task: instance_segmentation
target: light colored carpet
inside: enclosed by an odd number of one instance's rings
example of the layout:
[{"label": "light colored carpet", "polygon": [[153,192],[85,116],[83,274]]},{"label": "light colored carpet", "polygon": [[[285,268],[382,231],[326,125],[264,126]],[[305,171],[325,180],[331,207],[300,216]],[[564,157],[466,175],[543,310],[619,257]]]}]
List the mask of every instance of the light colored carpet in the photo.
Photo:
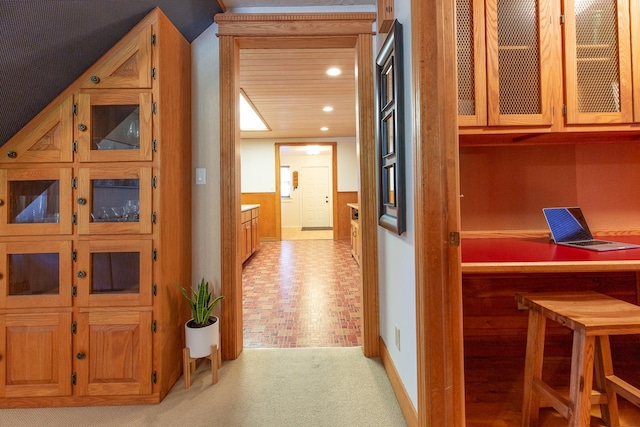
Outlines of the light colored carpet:
[{"label": "light colored carpet", "polygon": [[185,391],[182,377],[163,401],[158,405],[108,407],[25,409],[0,410],[1,425],[12,426],[180,426],[268,427],[272,426],[319,427],[349,426],[384,427],[407,426],[383,367],[379,359],[366,359],[360,347],[347,348],[245,349],[237,360],[224,362],[219,372],[219,383],[212,386],[209,360],[199,362],[197,371],[192,377],[192,387]]}]

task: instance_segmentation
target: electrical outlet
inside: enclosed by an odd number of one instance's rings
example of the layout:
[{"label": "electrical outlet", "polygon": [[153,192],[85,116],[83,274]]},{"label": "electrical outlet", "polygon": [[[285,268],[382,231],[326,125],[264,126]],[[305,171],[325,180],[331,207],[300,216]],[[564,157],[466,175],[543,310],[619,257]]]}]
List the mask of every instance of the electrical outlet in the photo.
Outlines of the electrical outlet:
[{"label": "electrical outlet", "polygon": [[399,352],[400,350],[400,330],[396,325],[395,328],[395,344],[398,350]]}]

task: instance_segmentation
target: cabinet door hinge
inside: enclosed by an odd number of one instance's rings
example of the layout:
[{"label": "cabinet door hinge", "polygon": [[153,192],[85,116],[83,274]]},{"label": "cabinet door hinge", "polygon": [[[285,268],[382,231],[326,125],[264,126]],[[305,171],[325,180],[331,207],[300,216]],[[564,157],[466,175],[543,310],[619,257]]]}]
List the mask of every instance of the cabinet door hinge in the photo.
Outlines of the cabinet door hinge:
[{"label": "cabinet door hinge", "polygon": [[157,38],[155,33],[151,35],[151,44],[154,46],[156,46],[156,42]]},{"label": "cabinet door hinge", "polygon": [[151,329],[153,333],[156,333],[157,331],[157,322],[158,321],[154,320],[153,319]]},{"label": "cabinet door hinge", "polygon": [[76,334],[77,332],[77,322],[75,321],[73,321],[71,325],[71,332],[72,334]]},{"label": "cabinet door hinge", "polygon": [[564,117],[565,116],[567,115],[567,105],[565,104],[564,103],[562,111]]},{"label": "cabinet door hinge", "polygon": [[77,285],[72,285],[71,293],[72,297],[76,297],[77,295]]},{"label": "cabinet door hinge", "polygon": [[76,385],[76,379],[77,377],[75,371],[71,376],[71,383],[72,385]]},{"label": "cabinet door hinge", "polygon": [[456,231],[449,233],[449,242],[450,246],[455,247],[460,246],[460,233]]},{"label": "cabinet door hinge", "polygon": [[152,188],[157,188],[157,176],[153,176],[152,179]]},{"label": "cabinet door hinge", "polygon": [[72,251],[72,261],[75,262],[77,261],[77,250],[75,249],[73,250]]},{"label": "cabinet door hinge", "polygon": [[77,116],[78,114],[78,104],[76,103],[74,103],[72,107],[72,113]]},{"label": "cabinet door hinge", "polygon": [[153,80],[156,80],[156,68],[154,67],[152,67],[151,72],[151,76]]},{"label": "cabinet door hinge", "polygon": [[157,249],[154,248],[152,252],[152,260],[155,261],[157,260]]},{"label": "cabinet door hinge", "polygon": [[72,178],[71,183],[72,189],[77,189],[78,182],[78,178],[77,177],[73,177],[75,178]]},{"label": "cabinet door hinge", "polygon": [[157,114],[157,102],[153,102],[151,108],[152,106],[152,112],[153,114]]},{"label": "cabinet door hinge", "polygon": [[157,140],[154,139],[152,142],[152,150],[153,152],[157,152]]},{"label": "cabinet door hinge", "polygon": [[72,223],[73,225],[77,225],[77,213],[73,213],[72,216]]},{"label": "cabinet door hinge", "polygon": [[566,15],[562,14],[560,16],[560,23],[561,25],[565,24],[565,16]]},{"label": "cabinet door hinge", "polygon": [[151,377],[152,384],[156,384],[157,382],[157,371],[154,370]]},{"label": "cabinet door hinge", "polygon": [[155,225],[157,221],[157,214],[158,213],[154,212],[152,214],[151,221],[152,219],[152,224],[154,224]]},{"label": "cabinet door hinge", "polygon": [[152,286],[152,294],[153,296],[157,296],[157,284],[154,283]]},{"label": "cabinet door hinge", "polygon": [[78,153],[78,143],[77,141],[73,141],[72,144],[72,150],[74,153]]}]

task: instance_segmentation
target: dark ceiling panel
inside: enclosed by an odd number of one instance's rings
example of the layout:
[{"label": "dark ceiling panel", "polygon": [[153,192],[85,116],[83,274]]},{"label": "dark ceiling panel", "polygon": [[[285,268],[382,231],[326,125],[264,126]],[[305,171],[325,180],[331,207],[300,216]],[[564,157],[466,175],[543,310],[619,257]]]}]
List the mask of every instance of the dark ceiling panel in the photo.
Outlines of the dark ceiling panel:
[{"label": "dark ceiling panel", "polygon": [[119,40],[157,5],[188,40],[192,41],[213,23],[213,16],[221,11],[217,0],[0,0],[0,146],[6,142]]}]

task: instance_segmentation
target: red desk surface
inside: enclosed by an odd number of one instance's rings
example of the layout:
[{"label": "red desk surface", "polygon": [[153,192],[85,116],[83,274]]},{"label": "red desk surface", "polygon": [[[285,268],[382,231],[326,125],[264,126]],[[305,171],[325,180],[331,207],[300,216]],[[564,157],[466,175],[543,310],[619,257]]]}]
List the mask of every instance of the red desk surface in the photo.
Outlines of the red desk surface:
[{"label": "red desk surface", "polygon": [[[640,248],[633,249],[599,252],[553,244],[548,239],[504,238],[484,238],[480,239],[461,239],[462,273],[480,273],[501,272],[505,273],[520,272],[578,272],[601,271],[629,271],[640,270]],[[640,236],[617,236],[605,239],[610,240],[640,244]]]}]

